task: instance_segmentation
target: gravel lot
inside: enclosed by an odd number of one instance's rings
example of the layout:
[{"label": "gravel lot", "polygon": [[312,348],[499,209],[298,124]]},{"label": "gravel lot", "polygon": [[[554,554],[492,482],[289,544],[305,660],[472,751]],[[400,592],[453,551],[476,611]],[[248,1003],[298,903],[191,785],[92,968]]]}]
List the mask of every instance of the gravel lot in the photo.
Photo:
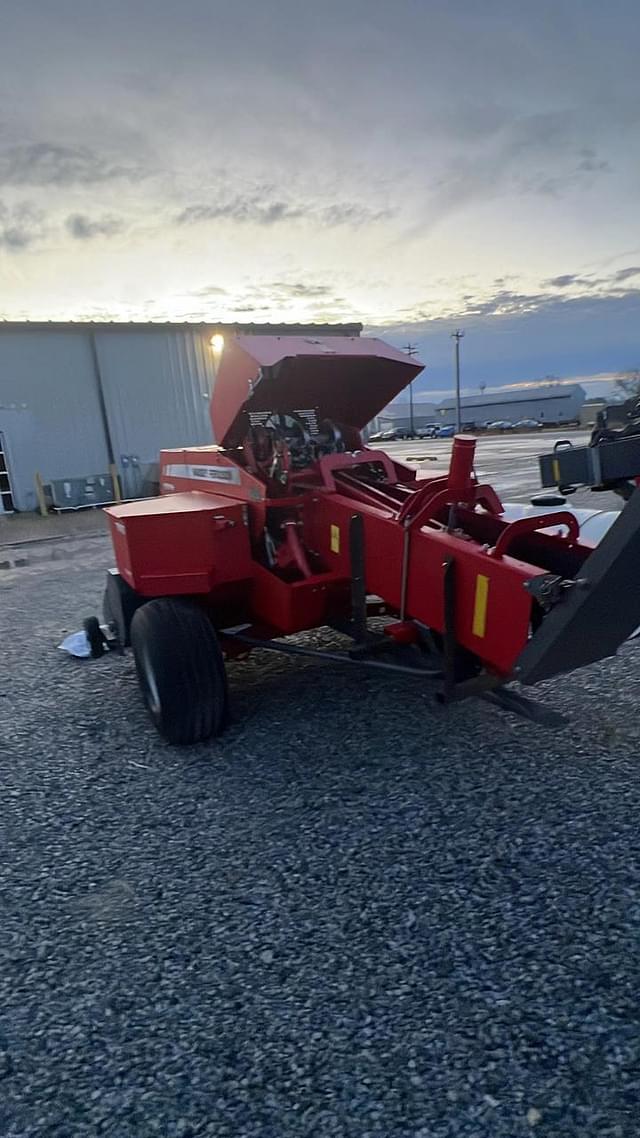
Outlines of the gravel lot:
[{"label": "gravel lot", "polygon": [[639,759],[640,644],[628,644],[620,658],[547,686],[545,696],[571,719],[567,729],[551,734],[477,701],[444,712],[414,680],[391,679],[265,655],[230,668],[236,721],[220,743],[177,752],[159,742],[141,708],[130,658],[75,662],[56,650],[60,638],[96,608],[109,555],[105,541],[96,538],[80,557],[0,573],[3,668],[0,689],[0,755],[3,796],[0,877],[0,1134],[5,1138],[79,1138],[86,1135],[247,1138],[378,1138],[592,1138],[636,1136],[640,1091],[640,946]]}]

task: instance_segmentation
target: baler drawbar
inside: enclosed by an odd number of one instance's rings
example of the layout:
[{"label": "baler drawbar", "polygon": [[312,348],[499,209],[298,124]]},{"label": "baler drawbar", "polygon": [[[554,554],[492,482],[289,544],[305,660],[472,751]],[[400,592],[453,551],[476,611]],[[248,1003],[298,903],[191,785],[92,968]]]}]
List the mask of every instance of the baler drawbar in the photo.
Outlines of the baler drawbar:
[{"label": "baler drawbar", "polygon": [[[415,470],[362,442],[361,431],[422,369],[422,365],[381,341],[368,338],[237,336],[224,345],[210,407],[217,445],[161,452],[159,497],[107,509],[117,565],[108,575],[104,612],[108,634],[120,649],[131,645],[145,702],[159,731],[171,743],[196,743],[221,732],[229,718],[225,659],[240,659],[259,648],[409,674],[436,681],[438,699],[447,704],[477,694],[545,723],[558,722],[553,713],[507,686],[514,680],[529,685],[613,654],[640,623],[637,567],[640,562],[640,495],[635,492],[597,549],[581,539],[576,516],[566,510],[508,521],[495,490],[478,482],[474,469],[476,438],[455,437],[447,476],[418,479]],[[339,630],[349,638],[345,651],[313,649],[287,637],[322,625]]]}]

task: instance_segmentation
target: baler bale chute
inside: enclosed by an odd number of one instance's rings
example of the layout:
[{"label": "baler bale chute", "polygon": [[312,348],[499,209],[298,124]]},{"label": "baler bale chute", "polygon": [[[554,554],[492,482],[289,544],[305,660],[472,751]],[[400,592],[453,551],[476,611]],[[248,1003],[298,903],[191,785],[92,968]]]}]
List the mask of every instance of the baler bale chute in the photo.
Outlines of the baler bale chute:
[{"label": "baler bale chute", "polygon": [[[508,521],[495,490],[480,483],[474,471],[476,439],[462,435],[454,439],[448,475],[418,480],[414,469],[362,443],[361,430],[423,370],[421,364],[375,338],[238,336],[226,342],[218,368],[211,407],[215,446],[162,451],[160,462],[160,497],[107,509],[118,568],[109,572],[104,617],[118,647],[132,646],[144,700],[159,731],[171,743],[194,743],[221,733],[229,717],[225,660],[240,659],[259,648],[410,675],[435,683],[437,698],[447,705],[476,694],[542,722],[557,722],[556,715],[507,686],[516,680],[527,685],[612,654],[640,623],[640,590],[636,585],[640,551],[640,497],[635,495],[597,549],[580,539],[578,521],[568,510]],[[335,629],[350,637],[344,650],[317,650],[289,636],[322,626]]]}]

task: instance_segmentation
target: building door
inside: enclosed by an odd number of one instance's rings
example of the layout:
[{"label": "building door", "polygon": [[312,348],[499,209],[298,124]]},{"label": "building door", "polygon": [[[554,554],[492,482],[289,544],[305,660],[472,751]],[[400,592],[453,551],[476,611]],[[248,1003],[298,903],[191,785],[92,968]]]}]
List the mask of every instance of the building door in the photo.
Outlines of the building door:
[{"label": "building door", "polygon": [[0,431],[0,513],[12,513],[14,509],[10,480],[9,476],[8,461],[3,434]]}]

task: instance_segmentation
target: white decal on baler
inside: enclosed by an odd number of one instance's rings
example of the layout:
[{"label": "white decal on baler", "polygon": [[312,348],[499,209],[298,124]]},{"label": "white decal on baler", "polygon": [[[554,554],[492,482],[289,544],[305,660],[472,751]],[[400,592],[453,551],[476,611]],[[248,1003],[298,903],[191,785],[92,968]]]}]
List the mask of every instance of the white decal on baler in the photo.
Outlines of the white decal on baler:
[{"label": "white decal on baler", "polygon": [[220,465],[210,466],[203,466],[184,464],[169,464],[163,468],[163,475],[178,478],[187,478],[193,480],[210,481],[240,485],[240,471],[237,467]]}]

